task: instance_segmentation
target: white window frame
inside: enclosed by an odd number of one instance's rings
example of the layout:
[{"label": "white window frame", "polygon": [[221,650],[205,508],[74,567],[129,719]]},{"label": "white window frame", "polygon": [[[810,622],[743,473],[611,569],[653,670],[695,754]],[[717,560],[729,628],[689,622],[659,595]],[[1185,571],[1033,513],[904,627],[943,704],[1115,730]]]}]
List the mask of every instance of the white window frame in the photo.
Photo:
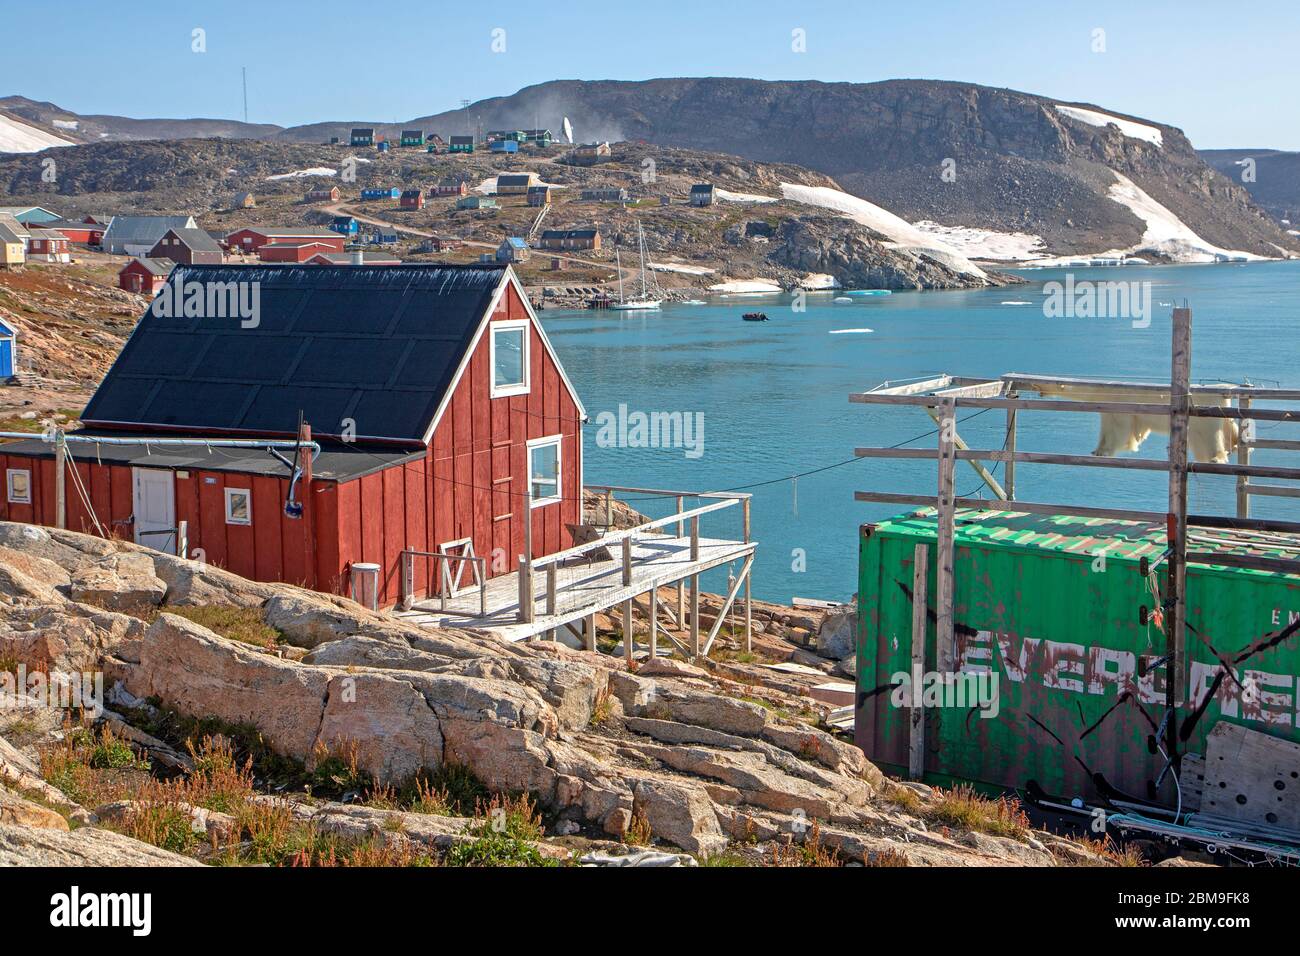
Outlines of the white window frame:
[{"label": "white window frame", "polygon": [[[11,504],[32,504],[31,470],[27,469],[10,468],[6,470],[6,480],[7,502]],[[19,497],[15,495],[14,486],[14,478],[18,475],[23,475],[26,480],[26,497]]]},{"label": "white window frame", "polygon": [[[563,500],[563,435],[557,434],[527,441],[526,472],[527,492],[531,509],[558,503]],[[536,448],[552,446],[556,447],[556,474],[554,494],[543,498],[533,498],[533,489],[534,479],[532,467],[532,454]]]},{"label": "white window frame", "polygon": [[[227,487],[224,490],[225,514],[225,523],[230,525],[249,526],[252,522],[252,502],[251,489],[247,488]],[[232,499],[234,495],[244,495],[246,499],[246,519],[241,519],[234,517],[232,509]]]},{"label": "white window frame", "polygon": [[[489,355],[490,373],[492,377],[490,397],[494,398],[528,394],[530,390],[530,381],[531,323],[529,319],[491,321],[489,325]],[[522,331],[522,382],[499,386],[496,381],[496,332]]]}]

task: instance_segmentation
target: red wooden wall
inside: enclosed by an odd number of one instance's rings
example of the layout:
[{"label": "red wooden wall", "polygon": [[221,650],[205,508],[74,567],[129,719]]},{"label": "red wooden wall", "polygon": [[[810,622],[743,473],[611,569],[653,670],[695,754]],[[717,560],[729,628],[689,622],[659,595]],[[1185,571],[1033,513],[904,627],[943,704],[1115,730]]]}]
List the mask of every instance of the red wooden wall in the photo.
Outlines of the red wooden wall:
[{"label": "red wooden wall", "polygon": [[[400,553],[404,548],[433,552],[444,542],[472,538],[475,555],[489,559],[488,574],[514,571],[524,550],[524,514],[529,514],[526,443],[531,439],[561,434],[562,501],[531,510],[533,555],[542,557],[572,544],[565,525],[580,521],[581,437],[577,406],[534,326],[530,334],[530,393],[495,399],[490,398],[490,336],[481,337],[423,458],[342,483],[319,481],[298,490],[307,510],[302,520],[283,515],[287,478],[192,469],[175,479],[177,520],[187,520],[191,553],[200,548],[207,562],[255,580],[288,582],[346,595],[350,589],[349,568],[353,562],[374,562],[382,567],[381,604],[392,604],[400,598]],[[133,509],[131,468],[77,460],[77,466],[102,524],[129,519]],[[0,484],[0,519],[54,525],[54,460],[0,455],[0,466],[32,470],[33,504],[9,506]],[[252,490],[252,525],[232,525],[225,522],[224,489],[228,486]],[[68,486],[68,528],[93,533],[94,527],[71,482]],[[524,319],[528,313],[514,286],[508,286],[493,320]],[[416,591],[423,595],[436,564],[427,560],[417,563]],[[116,533],[130,540],[134,530],[124,523]]]},{"label": "red wooden wall", "polygon": [[[530,392],[523,395],[491,399],[490,337],[483,334],[435,432],[425,459],[338,485],[339,544],[335,574],[346,591],[348,566],[355,561],[379,563],[383,568],[381,603],[395,603],[400,596],[400,552],[405,548],[434,552],[443,543],[470,537],[476,555],[488,559],[488,575],[515,570],[524,548],[524,514],[528,511],[526,442],[531,439],[561,434],[562,501],[532,510],[534,557],[552,553],[572,545],[565,525],[580,521],[581,437],[577,406],[534,326],[530,343]],[[522,319],[529,313],[514,287],[508,286],[493,320]],[[416,594],[424,594],[436,562],[425,559],[416,564]],[[468,566],[462,580],[471,580]]]}]

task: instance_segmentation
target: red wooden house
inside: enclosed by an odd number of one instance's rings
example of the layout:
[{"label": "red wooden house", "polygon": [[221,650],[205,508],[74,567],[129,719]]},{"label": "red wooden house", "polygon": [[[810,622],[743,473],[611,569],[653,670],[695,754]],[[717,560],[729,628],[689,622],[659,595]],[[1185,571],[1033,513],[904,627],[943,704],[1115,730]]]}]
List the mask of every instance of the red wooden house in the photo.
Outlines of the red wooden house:
[{"label": "red wooden house", "polygon": [[276,242],[263,245],[258,250],[259,259],[263,262],[274,263],[304,263],[315,255],[323,253],[335,253],[340,251],[333,245],[316,241],[305,241],[303,242]]},{"label": "red wooden house", "polygon": [[125,290],[142,294],[152,297],[159,291],[166,282],[174,263],[168,259],[134,258],[118,272],[119,287]]},{"label": "red wooden house", "polygon": [[423,190],[419,189],[408,189],[403,192],[400,198],[400,208],[407,209],[422,209],[425,204],[425,196]]},{"label": "red wooden house", "polygon": [[249,227],[234,231],[227,235],[226,244],[229,249],[237,249],[247,253],[256,252],[264,245],[269,243],[320,242],[330,245],[335,251],[343,251],[346,240],[341,234],[320,227],[303,226],[299,227]]},{"label": "red wooden house", "polygon": [[[177,266],[169,281],[227,288],[229,283],[259,281],[260,314],[254,327],[226,314],[179,319],[147,311],[82,415],[84,438],[185,438],[188,445],[70,441],[67,446],[94,513],[73,493],[67,495],[67,527],[94,533],[96,525],[173,552],[180,522],[187,524],[189,554],[256,580],[293,582],[328,592],[349,593],[353,564],[378,564],[380,604],[397,602],[402,550],[463,552],[470,546],[494,575],[516,569],[529,521],[534,557],[570,546],[566,525],[580,521],[583,407],[510,267],[407,265],[397,266]],[[0,466],[7,475],[0,519],[52,525],[55,519],[53,450],[37,438],[0,445]],[[205,440],[294,440],[301,416],[321,448],[318,458],[303,449],[298,459],[304,473],[293,487],[289,467],[263,447],[205,447]],[[417,564],[415,596],[436,593],[435,561]]]}]

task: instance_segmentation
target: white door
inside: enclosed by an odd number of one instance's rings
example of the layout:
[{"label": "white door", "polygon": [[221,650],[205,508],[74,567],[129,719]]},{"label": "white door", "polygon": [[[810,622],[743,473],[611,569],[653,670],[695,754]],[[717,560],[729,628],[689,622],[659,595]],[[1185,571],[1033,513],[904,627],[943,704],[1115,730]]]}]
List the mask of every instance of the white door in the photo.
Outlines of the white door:
[{"label": "white door", "polygon": [[133,468],[133,493],[134,539],[137,543],[172,554],[176,553],[174,474],[170,470],[139,468]]}]

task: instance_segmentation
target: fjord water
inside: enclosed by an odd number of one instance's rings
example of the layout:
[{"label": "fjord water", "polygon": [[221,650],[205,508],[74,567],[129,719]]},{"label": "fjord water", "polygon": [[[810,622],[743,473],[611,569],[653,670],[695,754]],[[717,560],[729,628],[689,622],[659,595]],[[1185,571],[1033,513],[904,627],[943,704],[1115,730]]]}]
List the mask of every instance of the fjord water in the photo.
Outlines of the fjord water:
[{"label": "fjord water", "polygon": [[[792,311],[790,295],[714,298],[706,305],[665,305],[660,312],[544,311],[540,316],[592,419],[584,429],[585,482],[667,489],[736,489],[845,461],[858,446],[889,446],[922,434],[910,447],[936,447],[933,424],[922,408],[850,405],[848,395],[880,384],[939,373],[994,377],[1012,372],[1169,381],[1171,305],[1186,300],[1193,310],[1193,381],[1229,380],[1300,388],[1300,261],[1243,264],[1070,269],[1076,280],[1150,282],[1153,314],[1147,329],[1120,318],[1045,318],[1043,283],[1064,280],[1067,270],[1026,270],[1027,284],[992,290],[894,293],[837,305],[830,294],[809,294],[805,312]],[[855,591],[858,526],[907,509],[854,502],[855,489],[930,494],[937,488],[935,462],[861,459],[820,473],[753,487],[752,529],[759,548],[754,570],[754,596],[780,602],[797,596],[844,600]],[[1168,485],[1164,473],[1021,464],[1017,470],[1017,496],[1025,500],[1164,510]],[[703,453],[691,458],[683,448],[604,447],[596,441],[600,413],[617,413],[621,403],[631,411],[703,413]],[[1019,450],[1089,454],[1098,437],[1098,416],[1078,413],[1022,413],[1018,431]],[[1234,478],[1192,475],[1189,499],[1193,512],[1233,513]],[[959,411],[959,434],[974,448],[1001,448],[1005,412]],[[1300,502],[1294,499],[1254,498],[1253,515],[1300,520]],[[703,535],[739,535],[739,508],[702,518]],[[990,496],[973,471],[959,462],[956,493]],[[670,512],[673,502],[628,495],[638,509],[656,518]],[[1300,438],[1296,425],[1259,423],[1258,437]],[[1162,457],[1168,449],[1165,435],[1152,435],[1134,457]],[[1297,465],[1295,453],[1259,451],[1254,462]],[[767,323],[742,323],[741,313],[758,309],[769,314]],[[716,573],[705,584],[714,591],[723,583]],[[865,328],[871,333],[830,334],[837,330]]]}]

